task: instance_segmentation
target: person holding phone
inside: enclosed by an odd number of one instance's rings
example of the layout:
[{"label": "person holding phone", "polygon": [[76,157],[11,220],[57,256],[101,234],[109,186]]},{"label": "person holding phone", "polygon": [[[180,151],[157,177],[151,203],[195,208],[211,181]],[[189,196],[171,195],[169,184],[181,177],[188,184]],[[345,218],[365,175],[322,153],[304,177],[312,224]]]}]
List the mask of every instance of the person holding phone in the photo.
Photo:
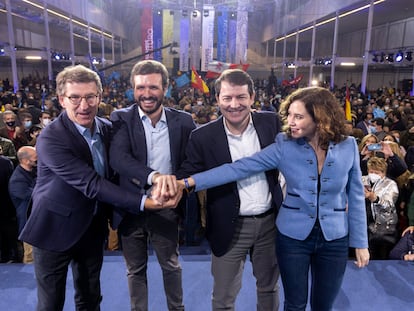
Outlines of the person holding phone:
[{"label": "person holding phone", "polygon": [[402,174],[407,171],[407,166],[403,159],[394,153],[390,145],[383,141],[379,141],[377,137],[371,134],[364,136],[364,137],[359,145],[360,155],[360,163],[361,167],[362,175],[367,175],[368,173],[367,163],[370,158],[375,156],[385,158],[387,165],[387,169],[386,176],[392,179],[395,179]]},{"label": "person holding phone", "polygon": [[372,157],[368,162],[368,175],[362,177],[363,183],[365,187],[365,195],[367,206],[368,232],[369,246],[371,258],[384,260],[388,258],[390,251],[397,241],[398,237],[398,217],[396,208],[396,204],[399,194],[397,183],[393,180],[385,176],[387,168],[387,163],[384,158]]}]

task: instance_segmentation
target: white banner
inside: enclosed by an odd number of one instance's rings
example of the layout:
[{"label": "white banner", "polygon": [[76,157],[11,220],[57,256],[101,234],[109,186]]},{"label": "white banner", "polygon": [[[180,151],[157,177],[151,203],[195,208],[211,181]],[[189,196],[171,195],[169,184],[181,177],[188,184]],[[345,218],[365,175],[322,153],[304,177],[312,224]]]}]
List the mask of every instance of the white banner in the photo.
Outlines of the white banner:
[{"label": "white banner", "polygon": [[248,32],[248,13],[245,9],[244,11],[238,11],[237,14],[237,24],[236,47],[235,63],[243,63],[247,62]]},{"label": "white banner", "polygon": [[205,5],[203,9],[202,24],[202,36],[201,59],[201,71],[207,71],[208,64],[212,61],[213,57],[214,45],[213,47],[214,41],[214,12],[214,7]]},{"label": "white banner", "polygon": [[200,33],[201,35],[201,12],[197,10],[194,10],[191,16],[191,28],[190,41],[191,47],[190,52],[191,50],[190,56],[191,54],[190,61],[190,67],[193,67],[198,70],[200,69],[200,61],[201,57],[200,56],[201,38]]}]

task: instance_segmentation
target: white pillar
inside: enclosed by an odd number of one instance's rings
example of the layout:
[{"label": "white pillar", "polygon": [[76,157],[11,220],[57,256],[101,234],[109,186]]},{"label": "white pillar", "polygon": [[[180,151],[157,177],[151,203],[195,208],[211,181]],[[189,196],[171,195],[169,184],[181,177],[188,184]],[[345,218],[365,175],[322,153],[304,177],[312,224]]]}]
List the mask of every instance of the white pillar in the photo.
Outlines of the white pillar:
[{"label": "white pillar", "polygon": [[361,81],[361,93],[365,94],[366,92],[366,87],[368,68],[369,57],[369,53],[371,42],[371,37],[373,20],[374,6],[374,0],[371,0],[371,2],[368,13],[368,19],[366,36],[365,47],[364,56],[363,69]]},{"label": "white pillar", "polygon": [[286,59],[286,50],[287,42],[286,33],[285,35],[283,48],[282,63],[282,82],[285,78],[285,69],[286,65],[285,67]]},{"label": "white pillar", "polygon": [[335,69],[336,65],[337,47],[338,30],[339,26],[339,20],[338,13],[336,16],[334,30],[333,44],[332,53],[331,73],[330,85],[330,89],[333,90],[334,89],[335,81]]},{"label": "white pillar", "polygon": [[316,32],[316,27],[315,22],[313,23],[312,36],[311,53],[310,62],[309,73],[309,77],[308,86],[311,86],[313,78],[313,69],[315,60],[314,56],[315,50]]},{"label": "white pillar", "polygon": [[73,17],[71,13],[69,24],[70,30],[70,37],[71,55],[71,61],[72,65],[75,65],[75,50],[74,41],[73,24]]},{"label": "white pillar", "polygon": [[8,27],[9,45],[9,52],[11,60],[12,72],[13,83],[14,93],[16,93],[19,89],[19,83],[17,71],[17,64],[16,59],[15,44],[14,31],[11,12],[12,12],[12,8],[11,5],[10,0],[6,0],[7,22]]},{"label": "white pillar", "polygon": [[48,71],[48,75],[49,87],[51,87],[54,79],[53,76],[52,60],[51,55],[50,33],[49,28],[48,15],[47,8],[47,4],[46,0],[43,3],[44,7],[43,16],[44,16],[45,26],[46,46],[46,52]]},{"label": "white pillar", "polygon": [[297,74],[297,66],[298,56],[299,40],[299,31],[297,31],[296,34],[296,40],[295,53],[294,66],[295,64],[294,73],[294,78],[296,78]]}]

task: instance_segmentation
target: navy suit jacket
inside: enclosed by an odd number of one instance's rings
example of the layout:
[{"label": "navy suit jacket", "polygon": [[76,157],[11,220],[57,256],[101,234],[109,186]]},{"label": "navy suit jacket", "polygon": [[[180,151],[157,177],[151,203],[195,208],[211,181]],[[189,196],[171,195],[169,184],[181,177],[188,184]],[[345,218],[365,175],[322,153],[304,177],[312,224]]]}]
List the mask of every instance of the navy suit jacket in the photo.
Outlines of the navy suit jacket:
[{"label": "navy suit jacket", "polygon": [[[21,234],[20,239],[34,246],[51,251],[64,251],[75,245],[89,227],[94,217],[102,219],[100,229],[104,235],[108,224],[104,214],[106,208],[102,202],[126,209],[131,212],[139,213],[139,205],[141,197],[131,192],[127,192],[108,180],[98,175],[94,168],[91,152],[87,143],[65,112],[62,112],[56,120],[43,130],[37,141],[38,168],[36,185],[33,192],[33,204],[31,214]],[[110,131],[111,125],[109,121],[99,118],[95,118],[96,124],[100,129],[105,147],[109,148]],[[108,178],[110,173],[107,165],[106,174]]]},{"label": "navy suit jacket", "polygon": [[27,213],[32,194],[35,184],[36,179],[35,178],[34,172],[30,172],[25,170],[21,165],[18,165],[13,172],[9,182],[9,193],[15,208],[16,208],[16,213],[18,225],[18,232],[20,233],[23,227],[26,222],[27,217]]},{"label": "navy suit jacket", "polygon": [[[114,111],[111,115],[111,120],[113,123],[113,134],[110,151],[110,162],[111,166],[119,175],[119,180],[121,187],[137,193],[144,194],[149,187],[147,181],[149,174],[155,170],[147,166],[147,150],[144,126],[140,118],[138,106],[135,104],[130,107]],[[191,131],[196,127],[190,114],[183,111],[179,111],[171,108],[164,107],[168,126],[172,169],[172,174],[176,174],[178,170],[185,158],[185,150]],[[125,214],[117,210],[114,214],[112,226],[116,229]]]},{"label": "navy suit jacket", "polygon": [[[213,253],[217,256],[221,256],[225,254],[230,246],[233,238],[236,222],[238,218],[240,206],[240,200],[236,182],[232,182],[224,185],[212,188],[207,190],[207,222],[206,235],[211,247]],[[209,123],[193,131],[187,149],[187,159],[184,163],[180,172],[180,177],[186,177],[195,173],[207,170],[232,161],[222,116],[215,121]],[[273,142],[276,135],[280,130],[280,126],[277,115],[271,112],[252,113],[253,124],[256,130],[260,143],[262,149]],[[282,193],[278,181],[278,170],[270,170],[265,173],[273,199],[272,203],[276,214],[282,201]]]}]

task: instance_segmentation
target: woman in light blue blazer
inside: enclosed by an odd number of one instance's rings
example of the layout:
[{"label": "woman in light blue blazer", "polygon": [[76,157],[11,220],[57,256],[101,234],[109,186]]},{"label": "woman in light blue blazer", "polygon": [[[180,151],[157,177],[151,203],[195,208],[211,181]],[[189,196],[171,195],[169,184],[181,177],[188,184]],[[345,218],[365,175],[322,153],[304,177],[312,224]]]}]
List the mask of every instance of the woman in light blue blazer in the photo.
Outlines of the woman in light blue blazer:
[{"label": "woman in light blue blazer", "polygon": [[252,156],[192,176],[182,182],[187,189],[195,186],[195,191],[213,187],[250,176],[264,171],[276,168],[280,170],[287,182],[286,196],[278,214],[276,222],[278,231],[276,239],[276,251],[285,295],[284,310],[305,310],[308,298],[308,276],[310,268],[312,278],[310,303],[313,310],[322,311],[331,309],[341,285],[348,257],[348,247],[355,248],[356,257],[355,264],[359,267],[365,267],[369,261],[364,191],[361,175],[358,147],[353,137],[346,136],[344,125],[344,112],[331,92],[321,87],[311,87],[298,90],[291,94],[281,106],[280,111],[284,132],[277,135],[273,144]]}]

